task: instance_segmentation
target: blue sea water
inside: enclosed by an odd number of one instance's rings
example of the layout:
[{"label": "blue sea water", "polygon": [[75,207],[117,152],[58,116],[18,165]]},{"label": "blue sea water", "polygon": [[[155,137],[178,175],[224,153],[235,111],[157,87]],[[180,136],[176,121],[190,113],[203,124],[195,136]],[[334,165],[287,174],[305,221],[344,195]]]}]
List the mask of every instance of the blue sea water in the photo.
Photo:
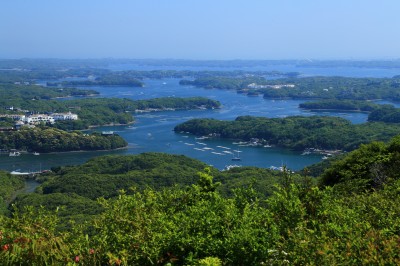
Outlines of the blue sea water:
[{"label": "blue sea water", "polygon": [[[217,110],[169,111],[133,114],[136,122],[132,125],[96,128],[97,131],[108,130],[114,131],[126,139],[129,144],[128,149],[106,152],[76,152],[34,155],[24,154],[18,157],[8,157],[7,154],[0,155],[0,169],[8,170],[35,171],[61,165],[67,165],[80,164],[95,156],[110,154],[138,154],[144,152],[165,152],[175,154],[181,154],[197,159],[221,169],[233,164],[248,166],[266,167],[286,165],[289,169],[298,170],[306,166],[323,160],[321,155],[302,155],[298,152],[272,147],[239,146],[234,140],[210,139],[200,140],[189,134],[174,133],[173,128],[178,124],[193,118],[212,118],[226,120],[232,120],[239,116],[248,115],[266,117],[283,117],[297,115],[309,116],[314,115],[326,115],[343,117],[354,123],[362,123],[366,121],[367,113],[321,112],[315,113],[299,109],[298,106],[303,100],[277,100],[265,99],[261,97],[249,97],[232,91],[213,89],[205,89],[179,85],[179,79],[164,79],[160,80],[144,79],[145,87],[141,88],[117,86],[113,87],[89,87],[100,92],[100,97],[109,97],[126,98],[135,100],[162,97],[181,97],[202,96],[217,100],[222,103],[222,108]],[[262,70],[299,71],[306,75],[336,75],[360,77],[389,77],[399,73],[396,69],[326,68],[307,68],[299,70],[289,66],[278,69],[274,66],[269,69],[257,69]],[[109,66],[113,70],[136,69],[135,66]],[[241,161],[232,161],[233,154],[238,154],[235,150],[240,152]],[[143,65],[139,68],[143,71]]]}]

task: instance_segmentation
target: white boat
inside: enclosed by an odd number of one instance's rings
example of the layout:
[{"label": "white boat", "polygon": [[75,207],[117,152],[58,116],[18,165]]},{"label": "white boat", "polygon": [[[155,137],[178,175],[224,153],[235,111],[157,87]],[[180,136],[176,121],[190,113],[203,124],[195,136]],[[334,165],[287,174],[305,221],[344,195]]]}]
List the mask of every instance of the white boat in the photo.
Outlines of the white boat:
[{"label": "white boat", "polygon": [[20,172],[19,169],[11,172],[9,173],[12,175],[29,175],[32,173],[26,172]]},{"label": "white boat", "polygon": [[34,151],[33,155],[37,156],[41,154],[37,152],[35,152]]},{"label": "white boat", "polygon": [[16,151],[11,151],[9,154],[9,156],[16,157],[14,156],[19,156],[22,154],[20,152]]},{"label": "white boat", "polygon": [[238,149],[236,157],[234,154],[231,160],[234,161],[241,161],[241,159],[239,153],[240,152]]},{"label": "white boat", "polygon": [[188,143],[183,143],[186,145],[191,146],[195,145],[196,144]]},{"label": "white boat", "polygon": [[220,146],[216,146],[219,148],[224,149],[231,149],[228,147]]},{"label": "white boat", "polygon": [[244,145],[249,143],[245,142],[241,142],[243,141],[239,142],[234,142],[231,144],[240,145]]}]

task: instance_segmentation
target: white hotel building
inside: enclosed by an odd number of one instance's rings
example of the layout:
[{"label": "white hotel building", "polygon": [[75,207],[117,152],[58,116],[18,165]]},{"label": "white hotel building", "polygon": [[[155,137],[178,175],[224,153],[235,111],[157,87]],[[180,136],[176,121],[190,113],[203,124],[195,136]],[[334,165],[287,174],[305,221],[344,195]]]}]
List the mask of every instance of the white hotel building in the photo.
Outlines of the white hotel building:
[{"label": "white hotel building", "polygon": [[52,115],[40,114],[26,115],[28,116],[22,115],[1,115],[0,117],[6,117],[11,118],[17,121],[20,121],[24,123],[32,125],[42,123],[49,123],[53,124],[57,121],[70,120],[78,120],[78,115],[70,112],[66,113],[53,113]]},{"label": "white hotel building", "polygon": [[38,124],[42,122],[46,123],[50,122],[49,123],[53,124],[55,121],[53,117],[48,115],[40,114],[35,114],[26,117],[24,122],[28,124]]},{"label": "white hotel building", "polygon": [[66,113],[53,113],[52,116],[53,117],[55,121],[60,120],[78,120],[78,115],[76,114],[74,114],[70,112]]}]

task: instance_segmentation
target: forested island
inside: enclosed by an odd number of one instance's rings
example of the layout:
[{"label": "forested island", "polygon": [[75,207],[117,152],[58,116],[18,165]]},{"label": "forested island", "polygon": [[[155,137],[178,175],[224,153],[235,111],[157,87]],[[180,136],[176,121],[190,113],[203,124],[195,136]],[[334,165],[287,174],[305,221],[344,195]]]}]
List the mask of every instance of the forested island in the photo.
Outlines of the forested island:
[{"label": "forested island", "polygon": [[62,87],[69,86],[125,86],[140,87],[144,87],[144,83],[139,80],[136,78],[126,75],[122,75],[118,73],[110,73],[91,79],[83,80],[65,81],[61,82]]},{"label": "forested island", "polygon": [[285,78],[268,80],[261,76],[239,77],[223,77],[213,76],[215,77],[199,78],[192,80],[181,80],[180,85],[192,85],[198,87],[236,90],[239,93],[246,93],[249,91],[255,91],[267,98],[316,99],[338,99],[361,100],[370,100],[383,99],[395,101],[400,101],[400,81],[399,77],[387,78],[360,78],[338,77],[313,77]]},{"label": "forested island", "polygon": [[313,111],[325,111],[332,110],[341,111],[364,112],[369,112],[368,121],[375,122],[396,123],[400,123],[400,109],[396,108],[392,105],[388,104],[376,104],[372,102],[362,101],[340,100],[324,100],[322,101],[301,103],[299,106],[300,108],[307,109]]},{"label": "forested island", "polygon": [[383,105],[376,104],[372,102],[365,101],[345,100],[331,99],[329,100],[323,100],[319,101],[307,102],[299,104],[299,108],[307,109],[313,111],[324,110],[343,111],[366,112],[370,112],[374,110],[383,106]]},{"label": "forested island", "polygon": [[37,127],[33,128],[24,128],[18,131],[0,132],[0,149],[5,150],[9,150],[13,149],[34,152],[56,152],[77,151],[84,150],[88,151],[93,150],[110,150],[120,148],[127,146],[127,142],[122,138],[116,134],[108,135],[102,135],[98,133],[86,134],[78,131],[68,132],[54,128],[46,128]]},{"label": "forested island", "polygon": [[[190,70],[153,70],[149,71],[139,70],[112,71],[106,67],[110,62],[107,60],[41,60],[32,61],[28,60],[0,60],[0,84],[35,84],[39,81],[45,80],[48,87],[58,87],[60,88],[72,86],[120,86],[141,87],[145,86],[144,79],[151,79],[176,78],[183,79],[188,77],[193,78],[224,77],[236,78],[253,76],[262,77],[296,77],[301,73],[293,72],[269,71],[255,71],[233,70],[229,71],[213,70],[202,70],[198,71]],[[196,65],[202,65],[204,63],[192,61]],[[217,67],[218,64],[225,65],[225,62],[215,62]],[[147,63],[153,64],[150,59]]]},{"label": "forested island", "polygon": [[[398,264],[400,260],[398,255],[400,199],[397,194],[400,188],[397,166],[399,156],[400,138],[396,137],[386,144],[379,142],[364,145],[337,161],[315,183],[308,176],[301,176],[288,171],[276,172],[254,168],[236,168],[223,173],[211,168],[202,169],[205,164],[183,156],[159,154],[145,154],[134,156],[108,156],[93,159],[80,166],[54,168],[52,172],[42,177],[44,184],[38,188],[36,193],[18,196],[13,206],[8,209],[11,215],[4,214],[0,216],[1,248],[0,261],[17,264],[28,261],[39,264],[79,263],[89,265],[150,265],[154,262],[175,265],[253,265],[265,263],[272,264],[346,264],[350,261],[359,264]],[[276,185],[269,194],[262,198],[265,180]],[[250,179],[258,174],[263,178]]]},{"label": "forested island", "polygon": [[[95,126],[105,125],[126,124],[133,123],[132,112],[139,110],[147,111],[164,110],[199,109],[203,109],[219,108],[221,103],[201,97],[181,98],[166,98],[154,99],[135,101],[127,99],[99,98],[64,101],[57,101],[45,100],[41,101],[21,100],[16,100],[22,108],[27,108],[38,112],[53,111],[67,111],[74,110],[79,116],[79,120],[72,120],[58,121],[53,124],[47,124],[48,128],[24,128],[18,131],[14,131],[0,132],[0,149],[8,150],[13,149],[40,152],[55,152],[85,150],[109,150],[124,147],[128,144],[119,136],[115,135],[107,136],[103,136],[99,134],[93,134],[89,135],[78,132],[67,132],[61,130],[80,130]],[[0,126],[5,127],[13,127],[15,122],[11,119],[6,117],[0,117]]]},{"label": "forested island", "polygon": [[[217,101],[208,99],[203,97],[191,97],[187,98],[165,97],[146,100],[140,100],[136,101],[128,99],[114,98],[94,98],[63,101],[47,100],[37,101],[18,99],[13,100],[15,110],[7,111],[4,107],[0,112],[0,114],[24,114],[24,111],[17,110],[33,110],[37,113],[67,112],[72,111],[79,116],[78,120],[59,121],[51,126],[66,130],[77,130],[86,129],[93,126],[124,124],[131,124],[134,120],[132,113],[136,111],[152,111],[175,110],[202,109],[213,109],[220,108],[221,104]],[[13,121],[9,119],[0,119],[8,122],[8,126],[13,126]],[[6,106],[4,101],[0,100],[0,105]]]},{"label": "forested island", "polygon": [[0,84],[0,104],[4,106],[10,106],[14,104],[16,100],[48,100],[58,98],[68,97],[75,96],[91,96],[100,94],[97,91],[91,90],[71,88],[47,88],[39,86],[31,85]]},{"label": "forested island", "polygon": [[338,77],[304,77],[306,78],[276,80],[272,81],[268,81],[268,85],[276,85],[289,83],[295,85],[293,88],[287,87],[283,87],[279,89],[269,89],[264,91],[264,98],[282,98],[305,99],[338,99],[342,100],[346,99],[351,100],[371,100],[382,99],[394,101],[400,100],[400,79],[396,78],[360,78]]},{"label": "forested island", "polygon": [[320,117],[318,116],[306,117],[297,116],[284,118],[270,118],[260,117],[242,116],[233,121],[221,121],[213,119],[193,119],[176,126],[174,129],[177,132],[188,132],[198,136],[214,136],[236,140],[250,141],[252,139],[256,138],[260,140],[265,144],[297,150],[303,150],[307,148],[350,150],[357,148],[361,143],[368,143],[375,140],[386,141],[399,133],[400,125],[380,123],[367,123],[355,125],[345,119],[334,117]]}]

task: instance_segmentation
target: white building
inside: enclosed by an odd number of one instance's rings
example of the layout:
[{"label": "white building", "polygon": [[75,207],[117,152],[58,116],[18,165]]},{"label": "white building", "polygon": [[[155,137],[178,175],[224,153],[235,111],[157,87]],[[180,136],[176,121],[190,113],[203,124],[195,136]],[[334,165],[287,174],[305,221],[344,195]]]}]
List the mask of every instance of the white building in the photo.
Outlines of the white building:
[{"label": "white building", "polygon": [[52,124],[54,123],[55,119],[51,116],[43,114],[34,114],[36,115],[31,115],[25,118],[25,122],[29,124],[38,124],[44,122],[42,123],[46,123],[48,122]]},{"label": "white building", "polygon": [[0,117],[5,117],[10,118],[16,121],[20,121],[27,124],[33,125],[41,123],[50,123],[52,124],[56,122],[54,121],[67,120],[78,120],[78,115],[70,112],[66,113],[55,113],[51,115],[41,114],[36,114],[25,116],[26,115],[8,114],[0,115]]},{"label": "white building", "polygon": [[76,114],[74,114],[70,112],[66,113],[53,113],[52,116],[53,117],[55,121],[60,120],[78,120],[78,115]]}]

